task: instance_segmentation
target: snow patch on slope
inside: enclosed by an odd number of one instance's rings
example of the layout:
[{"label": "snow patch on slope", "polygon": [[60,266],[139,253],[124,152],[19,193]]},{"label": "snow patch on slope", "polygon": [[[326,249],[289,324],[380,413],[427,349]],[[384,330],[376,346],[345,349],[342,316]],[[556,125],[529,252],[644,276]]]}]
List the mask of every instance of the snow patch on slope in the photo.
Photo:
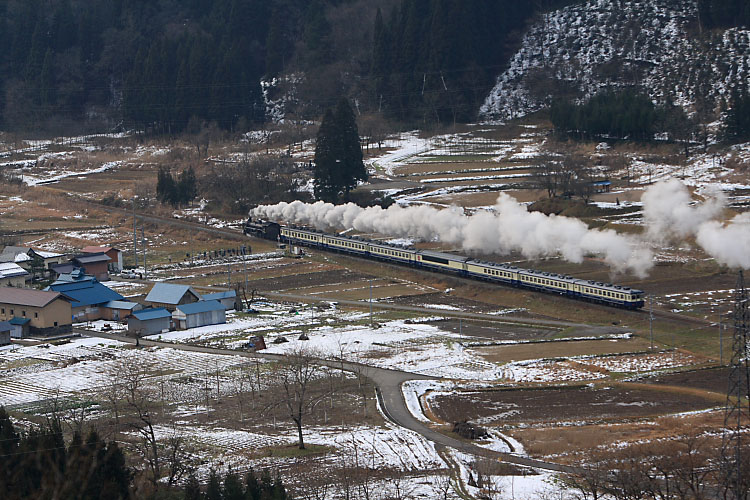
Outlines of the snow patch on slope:
[{"label": "snow patch on slope", "polygon": [[530,28],[506,71],[499,76],[496,84],[480,110],[481,116],[490,121],[500,121],[520,117],[549,105],[555,94],[563,93],[585,99],[606,88],[617,88],[636,84],[642,87],[655,102],[663,104],[670,96],[674,103],[691,110],[699,100],[714,104],[727,95],[734,86],[747,79],[750,67],[750,30],[731,29],[719,34],[708,34],[703,37],[688,32],[689,25],[697,19],[697,3],[693,0],[592,0],[547,14]]}]

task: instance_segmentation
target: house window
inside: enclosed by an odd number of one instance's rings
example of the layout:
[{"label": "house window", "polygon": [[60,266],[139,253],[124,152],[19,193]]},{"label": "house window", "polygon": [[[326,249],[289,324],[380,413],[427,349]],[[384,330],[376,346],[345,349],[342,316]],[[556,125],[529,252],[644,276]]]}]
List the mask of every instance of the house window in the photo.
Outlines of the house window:
[{"label": "house window", "polygon": [[22,310],[22,316],[25,317],[26,317],[26,311],[24,310]]},{"label": "house window", "polygon": [[3,307],[1,310],[0,308],[0,312],[3,314],[5,314],[5,310]]},{"label": "house window", "polygon": [[36,311],[34,314],[34,318],[38,318],[38,314]]},{"label": "house window", "polygon": [[10,309],[10,314],[13,315],[14,313],[14,309]]},{"label": "house window", "polygon": [[56,327],[58,326],[58,322],[56,320],[54,323],[55,328]]}]

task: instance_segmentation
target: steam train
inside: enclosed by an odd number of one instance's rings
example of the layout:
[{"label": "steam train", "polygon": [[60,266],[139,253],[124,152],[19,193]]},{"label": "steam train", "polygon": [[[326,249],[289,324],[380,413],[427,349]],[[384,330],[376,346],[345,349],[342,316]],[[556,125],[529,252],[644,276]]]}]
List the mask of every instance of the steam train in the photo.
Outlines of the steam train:
[{"label": "steam train", "polygon": [[275,222],[249,218],[244,225],[244,234],[299,246],[306,246],[429,270],[454,274],[462,277],[503,284],[524,289],[549,293],[626,309],[638,309],[644,306],[644,292],[624,286],[574,278],[570,276],[521,268],[505,264],[482,261],[469,257],[429,250],[421,250],[355,237],[329,234],[307,228],[281,225]]}]

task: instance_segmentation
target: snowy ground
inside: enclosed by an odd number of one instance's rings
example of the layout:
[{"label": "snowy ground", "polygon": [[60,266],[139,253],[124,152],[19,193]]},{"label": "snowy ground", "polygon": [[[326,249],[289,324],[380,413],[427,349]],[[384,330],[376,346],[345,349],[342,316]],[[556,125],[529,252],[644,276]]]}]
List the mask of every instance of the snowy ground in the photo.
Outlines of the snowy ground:
[{"label": "snowy ground", "polygon": [[42,405],[51,398],[65,399],[78,397],[84,392],[98,390],[110,384],[120,361],[136,357],[141,366],[151,367],[154,379],[175,377],[221,370],[247,362],[247,358],[188,352],[172,349],[151,348],[134,351],[125,344],[114,341],[83,337],[56,345],[44,344],[23,347],[15,345],[0,352],[0,406],[30,405]]},{"label": "snowy ground", "polygon": [[[343,358],[362,362],[374,366],[397,369],[445,378],[496,379],[497,366],[485,361],[469,350],[464,349],[461,343],[466,338],[424,323],[428,318],[421,320],[395,320],[382,322],[373,327],[368,324],[369,314],[359,312],[319,311],[309,308],[299,309],[292,313],[289,308],[279,307],[272,312],[251,316],[230,314],[229,323],[155,335],[149,338],[178,342],[187,341],[232,348],[243,346],[251,336],[260,334],[265,335],[269,353],[282,353],[301,348],[309,349],[324,357]],[[286,343],[274,344],[274,340],[282,336],[287,339]],[[298,340],[302,332],[308,336],[310,340]]]}]

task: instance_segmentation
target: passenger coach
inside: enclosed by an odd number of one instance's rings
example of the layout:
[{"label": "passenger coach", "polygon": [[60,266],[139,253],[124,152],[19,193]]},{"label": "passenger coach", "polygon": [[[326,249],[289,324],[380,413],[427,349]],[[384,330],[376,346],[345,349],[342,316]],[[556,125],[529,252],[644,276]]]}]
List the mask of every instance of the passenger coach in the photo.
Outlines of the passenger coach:
[{"label": "passenger coach", "polygon": [[465,277],[548,293],[629,309],[643,308],[644,302],[644,295],[643,291],[609,283],[577,279],[570,276],[521,268],[506,264],[488,262],[449,253],[429,250],[417,250],[413,248],[373,241],[361,238],[330,234],[295,226],[283,226],[277,223],[268,221],[254,221],[250,218],[245,225],[245,233],[259,237],[297,245],[313,247],[431,270],[454,274]]}]

